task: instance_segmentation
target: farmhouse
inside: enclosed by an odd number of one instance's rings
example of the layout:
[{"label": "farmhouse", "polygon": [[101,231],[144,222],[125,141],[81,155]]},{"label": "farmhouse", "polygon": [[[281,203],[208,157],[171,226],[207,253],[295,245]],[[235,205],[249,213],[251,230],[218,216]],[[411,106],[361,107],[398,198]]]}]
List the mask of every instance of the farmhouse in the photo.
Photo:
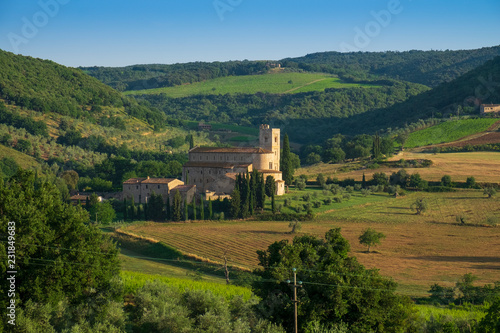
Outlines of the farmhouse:
[{"label": "farmhouse", "polygon": [[[152,178],[148,177],[146,178],[133,178],[129,179],[123,183],[123,198],[129,200],[133,199],[135,203],[147,203],[152,193],[161,194],[164,201],[166,200],[175,189],[180,188],[184,183],[178,179],[166,178]],[[182,188],[182,193],[187,193],[186,189]]]},{"label": "farmhouse", "polygon": [[500,112],[500,104],[481,104],[480,107],[480,114],[491,113],[496,113]]},{"label": "farmhouse", "polygon": [[255,169],[264,174],[264,179],[269,175],[274,177],[276,184],[276,195],[280,195],[284,194],[284,183],[280,169],[280,129],[273,129],[266,125],[261,125],[259,135],[259,147],[253,148],[246,147],[234,148],[206,147],[195,147],[189,151],[189,161],[184,164],[182,178],[187,185],[196,185],[197,191],[201,193],[231,193],[234,188],[236,176],[241,173],[251,172]]}]

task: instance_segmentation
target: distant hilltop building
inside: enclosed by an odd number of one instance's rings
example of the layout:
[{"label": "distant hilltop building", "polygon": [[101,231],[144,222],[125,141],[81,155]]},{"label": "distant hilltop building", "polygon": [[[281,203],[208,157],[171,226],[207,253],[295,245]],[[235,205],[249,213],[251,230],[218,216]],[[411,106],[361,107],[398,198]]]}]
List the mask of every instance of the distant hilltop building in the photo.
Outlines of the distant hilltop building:
[{"label": "distant hilltop building", "polygon": [[238,174],[250,173],[255,169],[263,174],[265,179],[269,174],[274,177],[276,184],[276,195],[283,195],[285,191],[284,183],[280,169],[280,129],[274,129],[269,127],[269,125],[261,125],[259,136],[259,147],[253,148],[242,147],[238,148],[200,147],[195,147],[189,151],[189,161],[184,164],[182,178],[187,185],[196,185],[197,192],[204,193],[209,193],[230,194],[233,190],[235,185],[235,181]]},{"label": "distant hilltop building", "polygon": [[500,112],[500,104],[481,104],[480,107],[480,114],[492,113],[496,113]]}]

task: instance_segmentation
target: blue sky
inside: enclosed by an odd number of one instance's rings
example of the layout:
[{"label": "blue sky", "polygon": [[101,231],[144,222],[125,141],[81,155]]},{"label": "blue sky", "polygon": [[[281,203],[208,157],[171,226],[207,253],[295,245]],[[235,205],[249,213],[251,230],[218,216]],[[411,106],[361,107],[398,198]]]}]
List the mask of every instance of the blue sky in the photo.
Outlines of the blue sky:
[{"label": "blue sky", "polygon": [[284,1],[278,0],[145,0],[141,1],[115,0],[4,0],[0,5],[0,49],[12,52],[50,60],[69,66],[122,66],[135,64],[188,62],[193,61],[264,60],[278,59],[325,51],[377,51],[418,49],[422,50],[469,49],[500,45],[500,0],[467,1],[463,0],[314,0],[307,1],[291,0]]}]

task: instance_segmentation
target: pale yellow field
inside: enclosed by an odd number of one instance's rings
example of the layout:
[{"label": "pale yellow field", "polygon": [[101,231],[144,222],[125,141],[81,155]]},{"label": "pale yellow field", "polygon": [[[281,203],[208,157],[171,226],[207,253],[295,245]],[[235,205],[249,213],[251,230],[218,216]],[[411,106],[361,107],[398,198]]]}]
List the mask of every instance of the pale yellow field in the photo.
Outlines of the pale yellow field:
[{"label": "pale yellow field", "polygon": [[[457,181],[464,182],[469,176],[474,176],[477,182],[485,182],[500,183],[500,152],[482,152],[434,154],[410,152],[403,152],[389,159],[392,161],[416,159],[428,159],[433,161],[433,165],[427,168],[409,168],[405,169],[411,174],[418,173],[425,179],[431,181],[439,181],[443,175],[450,175],[453,181]],[[360,182],[364,173],[368,181],[375,172],[383,172],[389,175],[393,172],[397,172],[400,168],[393,168],[383,167],[376,169],[369,169],[357,170],[345,173],[337,172],[343,165],[335,164],[320,164],[299,169],[296,173],[296,176],[303,174],[310,175],[313,179],[318,173],[322,173],[326,176],[336,177],[341,180],[347,178],[353,178]]]}]

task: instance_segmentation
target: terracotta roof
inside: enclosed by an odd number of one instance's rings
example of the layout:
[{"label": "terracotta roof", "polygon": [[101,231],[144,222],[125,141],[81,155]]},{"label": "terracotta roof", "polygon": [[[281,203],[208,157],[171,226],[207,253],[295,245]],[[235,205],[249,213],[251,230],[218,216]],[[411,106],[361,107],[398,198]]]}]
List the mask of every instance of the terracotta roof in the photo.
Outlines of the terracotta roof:
[{"label": "terracotta roof", "polygon": [[78,195],[74,195],[70,197],[70,200],[79,200],[83,201],[87,199],[87,197],[90,197],[90,195],[84,195],[76,194]]},{"label": "terracotta roof", "polygon": [[173,178],[148,178],[144,180],[143,179],[142,183],[147,184],[167,184],[175,180],[177,180]]},{"label": "terracotta roof", "polygon": [[151,178],[147,177],[149,178],[132,178],[127,180],[123,182],[123,184],[132,185],[140,184],[144,183],[145,184],[167,184],[177,179],[172,178]]},{"label": "terracotta roof", "polygon": [[482,106],[487,107],[491,107],[500,106],[500,104],[482,104]]},{"label": "terracotta roof", "polygon": [[256,154],[263,154],[272,153],[272,151],[266,150],[261,148],[239,147],[197,147],[190,150],[190,153],[242,153],[249,154],[247,153]]},{"label": "terracotta roof", "polygon": [[237,167],[242,167],[244,168],[249,166],[251,164],[237,164],[233,163],[215,162],[199,162],[189,161],[184,164],[184,167],[199,167],[218,168],[231,169]]},{"label": "terracotta roof", "polygon": [[262,169],[258,170],[258,172],[266,174],[267,173],[282,173],[282,171],[267,169]]},{"label": "terracotta roof", "polygon": [[197,186],[195,185],[179,185],[172,189],[172,192],[176,193],[174,192],[177,190],[179,190],[179,192],[184,192],[188,191],[193,188]]},{"label": "terracotta roof", "polygon": [[139,184],[144,180],[148,178],[131,178],[129,179],[125,181],[124,180],[124,184]]}]

